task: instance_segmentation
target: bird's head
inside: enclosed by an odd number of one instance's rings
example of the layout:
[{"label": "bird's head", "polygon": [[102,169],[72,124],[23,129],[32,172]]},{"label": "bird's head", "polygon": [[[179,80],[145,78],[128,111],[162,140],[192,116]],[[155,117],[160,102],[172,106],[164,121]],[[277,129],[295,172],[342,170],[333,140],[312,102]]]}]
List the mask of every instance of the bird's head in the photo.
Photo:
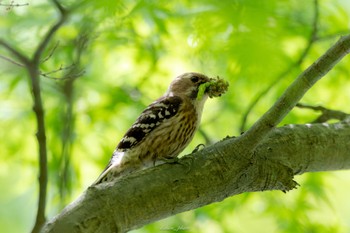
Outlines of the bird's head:
[{"label": "bird's head", "polygon": [[[167,92],[168,95],[175,95],[180,96],[187,97],[194,100],[196,99],[199,91],[199,87],[203,84],[209,82],[210,80],[207,76],[202,74],[193,72],[188,72],[190,73],[185,73],[175,78],[172,82]],[[203,98],[207,98],[206,92],[203,97]]]}]

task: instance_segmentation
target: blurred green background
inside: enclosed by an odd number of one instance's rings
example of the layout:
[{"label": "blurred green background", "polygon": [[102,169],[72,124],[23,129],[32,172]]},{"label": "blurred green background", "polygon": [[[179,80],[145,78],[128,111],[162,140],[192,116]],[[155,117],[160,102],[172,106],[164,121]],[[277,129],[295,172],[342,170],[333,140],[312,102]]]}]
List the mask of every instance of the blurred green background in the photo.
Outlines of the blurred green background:
[{"label": "blurred green background", "polygon": [[[47,59],[39,67],[48,77],[41,77],[48,145],[49,175],[47,214],[50,219],[87,188],[97,177],[107,163],[115,147],[126,131],[146,106],[164,93],[171,80],[183,72],[198,71],[213,77],[218,75],[230,82],[229,92],[220,98],[210,99],[205,106],[201,127],[195,138],[183,154],[190,153],[198,143],[211,144],[227,136],[238,135],[258,119],[298,75],[328,49],[340,36],[349,33],[350,17],[350,0],[321,0],[317,1],[277,0],[262,1],[246,0],[200,1],[196,0],[164,1],[141,0],[113,1],[80,1],[60,1],[67,7],[74,3],[80,5],[56,34],[44,54]],[[350,172],[346,171],[306,174],[295,178],[301,187],[286,194],[279,191],[242,194],[202,208],[177,215],[144,227],[133,232],[248,232],[350,232],[350,203],[348,195],[350,188]],[[0,228],[2,232],[28,232],[33,227],[36,212],[38,189],[38,147],[35,137],[36,123],[32,108],[32,101],[26,70],[0,57],[0,142]],[[38,0],[30,1],[28,6],[8,8],[0,5],[0,37],[30,56],[50,26],[57,20],[58,14],[50,2]],[[301,102],[349,112],[350,91],[350,58],[345,58],[322,80],[315,85],[304,97]],[[313,121],[319,113],[303,109],[294,109],[281,124],[301,124]],[[61,79],[71,72],[82,75],[75,79]],[[0,47],[0,56],[14,59],[7,51]],[[260,95],[259,101],[252,107],[252,102]]]}]

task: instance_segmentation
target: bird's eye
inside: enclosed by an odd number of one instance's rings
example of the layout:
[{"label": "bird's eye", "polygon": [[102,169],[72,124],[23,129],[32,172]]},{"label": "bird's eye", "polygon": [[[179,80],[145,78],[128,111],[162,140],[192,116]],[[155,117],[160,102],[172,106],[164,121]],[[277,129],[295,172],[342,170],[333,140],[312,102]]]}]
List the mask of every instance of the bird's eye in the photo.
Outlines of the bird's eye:
[{"label": "bird's eye", "polygon": [[191,80],[193,83],[197,83],[199,81],[199,77],[197,76],[193,76],[192,75]]}]

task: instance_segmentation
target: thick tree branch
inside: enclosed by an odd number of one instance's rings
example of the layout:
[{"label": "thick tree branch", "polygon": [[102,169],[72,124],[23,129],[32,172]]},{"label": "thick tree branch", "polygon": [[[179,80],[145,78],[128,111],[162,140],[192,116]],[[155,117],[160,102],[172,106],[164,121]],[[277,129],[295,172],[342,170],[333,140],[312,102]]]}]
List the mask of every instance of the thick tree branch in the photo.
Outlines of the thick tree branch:
[{"label": "thick tree branch", "polygon": [[347,36],[341,37],[335,45],[334,45],[323,55],[299,76],[288,88],[276,102],[242,137],[242,143],[250,146],[252,151],[256,145],[284,118],[310,88],[320,79],[326,74],[345,56],[350,52],[350,35]]},{"label": "thick tree branch", "polygon": [[36,49],[32,58],[30,64],[27,68],[30,76],[34,104],[33,109],[36,115],[38,130],[36,135],[39,143],[39,197],[37,214],[35,223],[33,228],[32,233],[40,232],[40,230],[46,221],[45,213],[48,175],[47,161],[46,134],[44,112],[41,94],[40,74],[39,67],[42,55],[52,38],[57,31],[63,24],[66,21],[68,14],[57,0],[53,0],[53,3],[61,14],[56,24],[54,24],[51,28],[46,34],[41,42]]},{"label": "thick tree branch", "polygon": [[297,60],[289,67],[285,70],[281,72],[273,82],[256,96],[253,100],[248,106],[245,112],[244,112],[242,116],[242,120],[240,128],[240,132],[244,132],[245,130],[248,117],[252,110],[261,99],[278,83],[282,80],[289,74],[290,74],[292,70],[301,65],[311,49],[314,43],[318,38],[318,33],[319,11],[319,7],[318,0],[314,0],[314,15],[313,19],[311,32],[309,38],[308,43],[305,48],[302,52]]},{"label": "thick tree branch", "polygon": [[40,75],[35,67],[31,67],[29,70],[29,74],[31,83],[31,88],[33,96],[34,103],[33,107],[33,111],[35,112],[37,124],[37,131],[36,135],[39,146],[39,187],[38,208],[37,212],[36,221],[32,232],[39,232],[42,226],[46,220],[45,215],[46,201],[47,181],[48,177],[47,173],[47,150],[45,122],[43,104],[41,94],[41,87],[38,75]]},{"label": "thick tree branch", "polygon": [[273,129],[269,137],[262,141],[256,149],[254,159],[247,160],[235,150],[231,150],[232,145],[237,149],[239,138],[221,141],[194,154],[183,158],[182,162],[192,164],[191,169],[181,164],[172,165],[166,164],[138,172],[126,177],[122,178],[115,183],[104,184],[90,188],[77,200],[66,208],[44,228],[43,233],[70,232],[124,232],[172,215],[197,208],[211,203],[221,201],[228,197],[242,193],[269,190],[284,190],[292,188],[296,185],[290,178],[295,174],[301,174],[307,172],[350,169],[350,157],[348,152],[350,148],[350,125],[348,120],[337,124],[292,125]]}]

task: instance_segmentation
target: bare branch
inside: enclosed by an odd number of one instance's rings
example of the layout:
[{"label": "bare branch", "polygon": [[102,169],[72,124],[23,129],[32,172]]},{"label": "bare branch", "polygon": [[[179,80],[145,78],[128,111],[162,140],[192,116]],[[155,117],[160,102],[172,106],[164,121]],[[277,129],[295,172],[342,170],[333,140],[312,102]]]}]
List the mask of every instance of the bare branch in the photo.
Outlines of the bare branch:
[{"label": "bare branch", "polygon": [[320,111],[322,112],[321,116],[320,116],[314,121],[311,123],[323,123],[328,121],[332,119],[343,120],[350,116],[350,115],[341,111],[334,110],[328,109],[322,106],[314,106],[301,103],[297,103],[296,107],[314,110],[315,111]]},{"label": "bare branch", "polygon": [[35,223],[31,233],[39,233],[41,228],[46,221],[45,212],[46,207],[47,187],[48,174],[47,167],[47,159],[46,136],[46,131],[45,126],[43,105],[41,95],[39,64],[40,64],[41,57],[47,46],[57,31],[63,24],[67,19],[68,13],[61,5],[57,0],[53,0],[53,3],[61,14],[57,22],[51,28],[46,34],[41,42],[38,46],[33,56],[31,61],[31,65],[28,69],[31,80],[32,90],[34,102],[34,106],[33,109],[36,115],[38,128],[37,138],[39,145],[39,187],[38,208]]},{"label": "bare branch", "polygon": [[243,135],[242,140],[243,145],[248,141],[253,151],[256,145],[283,119],[298,102],[307,91],[320,79],[325,75],[345,56],[350,52],[350,34],[340,38],[336,44],[334,45],[314,63],[299,76],[288,88],[271,108]]},{"label": "bare branch", "polygon": [[53,0],[53,2],[56,7],[59,11],[60,13],[60,17],[56,24],[51,27],[51,28],[44,37],[43,39],[37,48],[34,54],[33,58],[33,62],[37,64],[40,62],[40,58],[42,55],[48,44],[53,36],[57,31],[64,23],[66,20],[68,16],[68,11],[63,8],[63,7],[57,0]]},{"label": "bare branch", "polygon": [[70,65],[65,67],[62,65],[57,69],[49,72],[39,74],[46,77],[47,76],[51,74],[56,73],[62,71],[73,69],[75,66],[74,62],[73,64]]},{"label": "bare branch", "polygon": [[0,39],[0,45],[1,45],[7,50],[21,62],[27,66],[29,65],[30,61],[28,58],[16,49],[14,48],[6,42],[4,40]]},{"label": "bare branch", "polygon": [[343,30],[345,31],[339,31],[331,34],[319,36],[315,39],[318,41],[323,41],[332,39],[341,37],[342,36],[346,35],[350,32],[347,30]]},{"label": "bare branch", "polygon": [[46,61],[50,59],[56,50],[59,44],[59,41],[57,41],[57,42],[47,57],[42,60],[41,63],[45,63]]},{"label": "bare branch", "polygon": [[15,65],[19,66],[20,67],[26,67],[26,66],[15,61],[9,58],[2,55],[0,55],[0,59],[1,57],[2,59],[14,64]]},{"label": "bare branch", "polygon": [[312,24],[312,28],[308,43],[298,59],[289,67],[285,70],[280,73],[275,80],[271,82],[271,84],[258,94],[257,95],[249,105],[243,115],[240,128],[240,132],[244,132],[245,130],[248,117],[252,110],[256,105],[276,84],[282,80],[295,68],[301,65],[304,60],[309,52],[312,46],[317,39],[318,26],[319,16],[319,9],[318,0],[314,0],[314,16]]},{"label": "bare branch", "polygon": [[[75,78],[82,76],[85,72],[82,68],[82,70],[76,70],[76,63],[75,65],[74,63],[70,65],[65,67],[61,65],[58,69],[47,72],[46,73],[40,72],[40,75],[46,78],[54,80],[65,80]],[[67,71],[67,74],[60,78],[49,76],[52,74],[54,74],[63,71]]]},{"label": "bare branch", "polygon": [[24,3],[22,4],[16,3],[13,1],[12,0],[9,4],[5,4],[0,2],[0,6],[2,6],[6,7],[6,10],[9,11],[15,7],[29,6],[29,3]]},{"label": "bare branch", "polygon": [[66,12],[66,10],[61,4],[58,0],[52,0],[52,1],[56,8],[60,11],[61,15],[64,15]]},{"label": "bare branch", "polygon": [[75,73],[70,74],[60,78],[56,77],[53,77],[46,74],[41,74],[41,76],[45,77],[45,78],[54,80],[59,81],[71,79],[77,78],[83,76],[85,74],[85,70],[81,70]]}]

